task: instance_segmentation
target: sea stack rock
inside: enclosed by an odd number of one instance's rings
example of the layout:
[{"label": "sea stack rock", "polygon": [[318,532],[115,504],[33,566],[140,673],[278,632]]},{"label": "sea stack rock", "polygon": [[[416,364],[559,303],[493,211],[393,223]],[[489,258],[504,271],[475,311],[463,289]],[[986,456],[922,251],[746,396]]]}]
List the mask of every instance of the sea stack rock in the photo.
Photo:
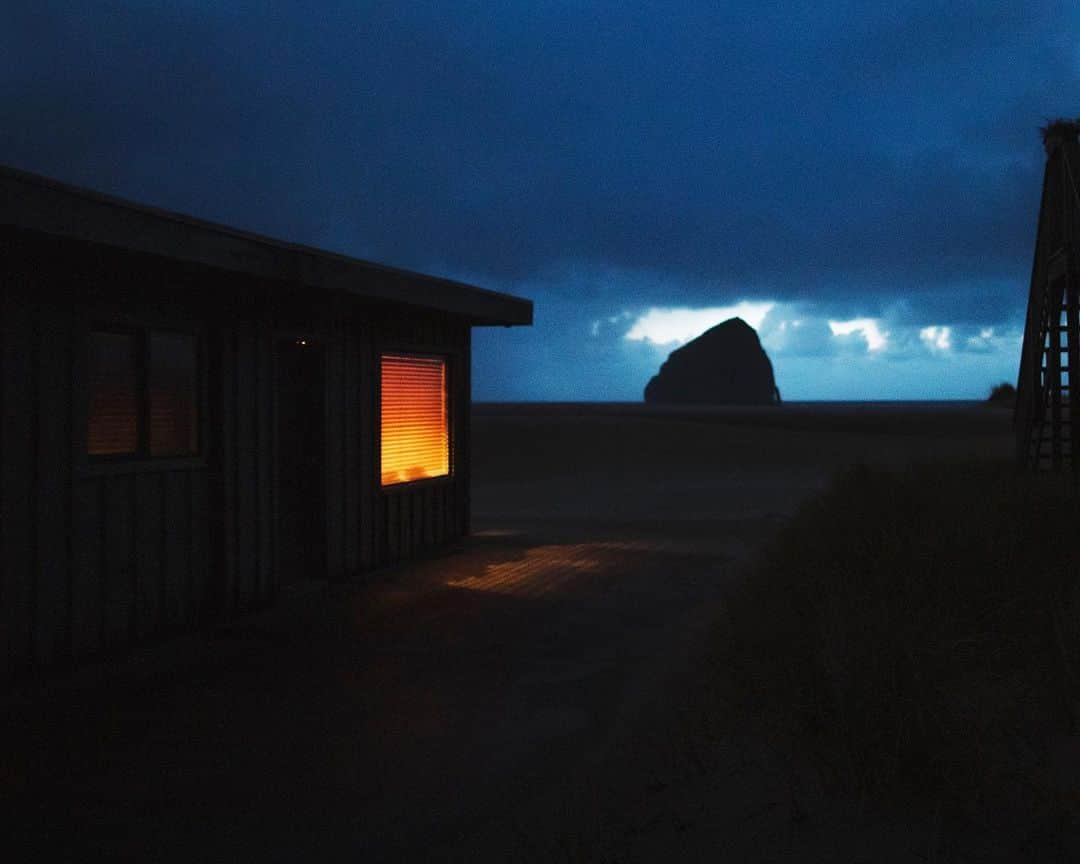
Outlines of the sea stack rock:
[{"label": "sea stack rock", "polygon": [[762,347],[756,331],[740,318],[733,318],[719,324],[670,354],[656,375],[647,384],[644,393],[645,403],[698,404],[727,404],[762,405],[779,403],[780,397],[775,381],[771,362]]}]

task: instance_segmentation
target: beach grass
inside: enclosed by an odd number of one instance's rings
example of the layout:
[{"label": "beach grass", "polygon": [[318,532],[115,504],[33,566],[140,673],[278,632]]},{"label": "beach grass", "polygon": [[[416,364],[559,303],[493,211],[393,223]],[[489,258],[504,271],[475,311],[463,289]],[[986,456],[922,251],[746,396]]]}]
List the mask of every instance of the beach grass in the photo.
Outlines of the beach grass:
[{"label": "beach grass", "polygon": [[725,704],[751,729],[811,766],[826,787],[873,805],[931,807],[943,820],[975,830],[1014,826],[1047,838],[1080,812],[1072,753],[1080,710],[1080,555],[1077,545],[1080,505],[1063,481],[1020,475],[1009,463],[931,464],[896,470],[861,466],[841,472],[827,491],[804,504],[766,552],[759,567],[733,589],[717,631],[715,652]]}]

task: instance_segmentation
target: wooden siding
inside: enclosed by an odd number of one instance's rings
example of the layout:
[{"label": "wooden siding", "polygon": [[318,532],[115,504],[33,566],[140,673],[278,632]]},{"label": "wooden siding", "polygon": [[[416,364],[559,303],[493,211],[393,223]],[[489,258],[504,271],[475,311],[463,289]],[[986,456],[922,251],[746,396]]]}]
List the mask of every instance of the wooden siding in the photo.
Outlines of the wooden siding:
[{"label": "wooden siding", "polygon": [[[470,331],[467,323],[450,315],[339,297],[318,298],[282,284],[275,294],[241,277],[150,258],[4,232],[0,234],[0,392],[4,407],[0,436],[0,678],[109,651],[125,651],[140,641],[219,622],[274,602],[281,586],[275,562],[275,344],[305,334],[326,347],[326,572],[328,581],[361,578],[364,571],[399,563],[468,532]],[[93,325],[107,324],[186,329],[197,334],[201,345],[200,456],[136,462],[92,460],[86,456],[87,340]],[[447,355],[450,367],[452,476],[382,489],[379,485],[378,363],[382,351],[436,352]]]},{"label": "wooden siding", "polygon": [[200,619],[200,597],[211,574],[206,533],[209,524],[206,500],[207,471],[187,469],[83,476],[76,479],[74,497],[77,529],[74,535],[77,567],[71,574],[81,586],[82,602],[71,605],[77,638],[72,647],[74,656],[90,655],[101,648],[124,649],[152,634],[176,632],[193,627]]},{"label": "wooden siding", "polygon": [[4,642],[7,648],[5,670],[18,669],[29,663],[33,653],[34,606],[32,598],[35,591],[37,499],[36,488],[37,410],[35,382],[39,341],[36,323],[38,316],[32,304],[28,272],[12,265],[1,272],[3,309],[1,314],[3,371],[2,380],[3,415],[0,433],[0,452],[3,474],[0,485],[0,553],[3,557],[0,568],[0,599]]},{"label": "wooden siding", "polygon": [[[379,318],[372,343],[371,372],[373,395],[372,414],[377,418],[378,390],[378,355],[385,351],[395,351],[446,354],[449,360],[451,419],[451,476],[380,488],[378,478],[382,475],[376,464],[371,480],[375,493],[375,542],[373,563],[377,566],[392,565],[468,533],[470,358],[470,329],[444,317],[400,313]],[[375,438],[373,450],[378,451],[378,430],[375,424],[369,424]]]},{"label": "wooden siding", "polygon": [[211,328],[212,349],[209,358],[210,395],[207,452],[210,471],[210,498],[214,502],[210,519],[216,571],[212,582],[205,587],[204,613],[211,618],[223,618],[242,611],[267,606],[276,595],[273,553],[273,493],[272,336],[268,320],[255,316],[241,318],[230,324],[219,324]]}]

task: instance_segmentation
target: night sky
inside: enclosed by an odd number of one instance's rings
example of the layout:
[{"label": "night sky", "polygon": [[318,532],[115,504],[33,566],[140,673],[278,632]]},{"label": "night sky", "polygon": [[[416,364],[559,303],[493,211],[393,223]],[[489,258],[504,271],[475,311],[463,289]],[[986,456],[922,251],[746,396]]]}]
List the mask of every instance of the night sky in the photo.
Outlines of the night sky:
[{"label": "night sky", "polygon": [[1044,158],[1037,130],[1049,117],[1080,115],[1080,5],[1075,2],[694,2],[331,2],[149,2],[52,2],[4,3],[0,16],[0,162],[201,218],[530,297],[537,308],[534,328],[475,330],[475,399],[635,400],[669,350],[736,312],[759,329],[785,399],[981,399],[998,380],[1015,380]]}]

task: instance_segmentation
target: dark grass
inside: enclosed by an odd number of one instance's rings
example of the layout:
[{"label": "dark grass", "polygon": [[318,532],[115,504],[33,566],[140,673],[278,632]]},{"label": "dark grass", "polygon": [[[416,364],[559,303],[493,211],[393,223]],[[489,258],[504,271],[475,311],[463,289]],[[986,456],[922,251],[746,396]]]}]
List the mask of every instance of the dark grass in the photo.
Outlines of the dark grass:
[{"label": "dark grass", "polygon": [[1080,809],[1080,794],[1066,756],[1076,731],[1080,678],[1080,555],[1077,550],[1080,507],[1062,482],[1019,475],[1007,464],[930,465],[898,471],[861,467],[839,475],[829,491],[804,506],[771,546],[758,572],[734,589],[723,623],[717,652],[731,688],[728,704],[773,744],[811,764],[828,788],[872,804],[929,806],[948,823],[978,830],[1007,826],[1053,838]]}]

